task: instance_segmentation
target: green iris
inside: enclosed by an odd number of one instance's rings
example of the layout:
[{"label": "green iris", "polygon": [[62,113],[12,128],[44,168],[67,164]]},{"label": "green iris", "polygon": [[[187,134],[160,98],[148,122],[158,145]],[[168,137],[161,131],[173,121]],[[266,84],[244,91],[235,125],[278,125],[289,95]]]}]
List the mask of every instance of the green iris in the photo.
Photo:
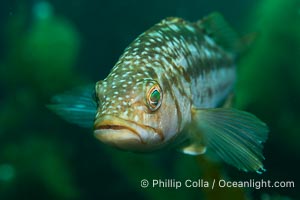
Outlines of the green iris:
[{"label": "green iris", "polygon": [[156,81],[151,81],[147,88],[146,98],[146,102],[148,107],[151,111],[156,111],[161,105],[163,97],[163,94],[161,88],[158,83],[154,82]]},{"label": "green iris", "polygon": [[161,95],[159,91],[158,90],[154,90],[150,95],[150,100],[151,104],[154,104],[152,105],[157,106],[160,100]]}]

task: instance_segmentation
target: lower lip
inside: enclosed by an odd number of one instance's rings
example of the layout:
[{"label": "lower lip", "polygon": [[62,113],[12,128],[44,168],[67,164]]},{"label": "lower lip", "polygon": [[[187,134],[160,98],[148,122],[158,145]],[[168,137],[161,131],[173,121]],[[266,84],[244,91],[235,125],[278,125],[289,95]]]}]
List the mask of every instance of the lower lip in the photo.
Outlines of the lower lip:
[{"label": "lower lip", "polygon": [[105,143],[108,143],[121,147],[121,144],[129,143],[133,144],[137,144],[141,143],[141,140],[139,136],[132,132],[128,129],[124,129],[125,128],[121,129],[98,129],[94,131],[94,135],[101,141]]},{"label": "lower lip", "polygon": [[141,139],[139,133],[132,129],[126,126],[112,124],[108,124],[104,123],[106,124],[99,124],[96,126],[95,127],[95,131],[98,130],[101,132],[105,133],[110,132],[121,132],[119,131],[125,132],[129,132],[134,135],[138,137],[140,139]]}]

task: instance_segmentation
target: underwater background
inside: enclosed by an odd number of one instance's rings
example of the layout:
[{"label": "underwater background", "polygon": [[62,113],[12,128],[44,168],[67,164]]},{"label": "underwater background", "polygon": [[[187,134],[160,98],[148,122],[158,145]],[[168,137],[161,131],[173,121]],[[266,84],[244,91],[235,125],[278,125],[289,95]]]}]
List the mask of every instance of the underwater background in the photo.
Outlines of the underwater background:
[{"label": "underwater background", "polygon": [[[297,187],[300,180],[300,61],[300,0],[165,0],[142,1],[138,0],[85,1],[81,0],[51,0],[47,1],[31,0],[20,0],[16,1],[2,0],[0,6],[0,199],[64,199],[68,200],[87,199],[257,199],[267,200],[300,199],[300,191]],[[106,77],[126,46],[140,34],[165,17],[176,16],[193,22],[215,11],[222,13],[224,17],[240,35],[255,33],[255,40],[238,61],[238,78],[236,86],[234,107],[251,112],[268,124],[270,131],[264,150],[266,172],[262,174],[242,172],[221,162],[212,161],[204,156],[192,157],[168,150],[153,154],[138,154],[120,151],[101,143],[93,137],[92,130],[80,128],[64,121],[46,108],[52,96],[77,86],[93,83]],[[211,188],[202,187],[186,188],[141,187],[142,179],[151,180],[197,181],[201,180],[211,182],[212,180],[245,181],[253,180],[288,181],[294,182],[294,187],[274,187],[252,188],[239,187]]]}]

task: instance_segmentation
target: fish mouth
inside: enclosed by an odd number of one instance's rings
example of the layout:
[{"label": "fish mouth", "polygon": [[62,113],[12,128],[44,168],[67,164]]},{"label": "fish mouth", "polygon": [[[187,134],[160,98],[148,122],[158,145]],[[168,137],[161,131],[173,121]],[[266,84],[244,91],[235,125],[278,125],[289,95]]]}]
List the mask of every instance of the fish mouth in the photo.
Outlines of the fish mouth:
[{"label": "fish mouth", "polygon": [[126,129],[130,130],[129,129],[128,127],[119,125],[106,124],[104,125],[95,126],[97,127],[97,130],[103,130],[107,129],[118,130]]},{"label": "fish mouth", "polygon": [[127,150],[134,150],[141,149],[142,147],[145,143],[140,135],[141,129],[138,125],[133,122],[116,117],[108,115],[107,116],[103,116],[97,119],[96,120],[94,124],[94,133],[95,137],[104,143],[106,143],[116,147],[119,148]]},{"label": "fish mouth", "polygon": [[120,149],[141,152],[148,152],[158,148],[164,141],[163,133],[158,129],[145,125],[129,120],[122,119],[118,117],[110,115],[102,115],[97,118],[94,124],[94,133],[95,137],[104,143],[111,145]]}]

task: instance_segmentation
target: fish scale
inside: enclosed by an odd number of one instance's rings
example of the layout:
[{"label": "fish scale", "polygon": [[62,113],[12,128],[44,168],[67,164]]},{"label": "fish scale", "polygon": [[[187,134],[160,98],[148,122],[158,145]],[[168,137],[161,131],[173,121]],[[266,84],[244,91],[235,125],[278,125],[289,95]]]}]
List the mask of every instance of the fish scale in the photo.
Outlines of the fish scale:
[{"label": "fish scale", "polygon": [[[123,81],[115,76],[128,73],[124,78],[132,76],[135,81],[148,78],[156,79],[175,93],[179,92],[181,96],[186,96],[188,100],[192,99],[193,103],[198,107],[214,107],[227,96],[231,89],[235,79],[234,75],[235,71],[231,54],[218,47],[209,36],[203,34],[204,31],[198,27],[196,23],[190,23],[178,18],[168,18],[142,34],[133,42],[126,49],[113,69],[111,73],[105,80],[112,84],[116,81]],[[178,117],[183,118],[179,103],[177,102]],[[174,83],[176,87],[171,88]],[[183,126],[178,129],[182,130]],[[115,110],[115,107],[110,108]],[[228,70],[224,69],[231,68]]]},{"label": "fish scale", "polygon": [[268,133],[268,127],[261,120],[249,113],[226,107],[217,107],[231,94],[236,77],[234,60],[237,50],[237,39],[234,33],[228,26],[220,15],[215,13],[195,23],[188,22],[179,18],[168,18],[155,25],[135,39],[125,50],[107,77],[96,83],[95,92],[96,108],[93,99],[88,96],[88,92],[72,93],[57,96],[54,100],[55,104],[48,106],[53,110],[68,121],[87,127],[89,120],[94,124],[94,134],[100,141],[124,150],[139,152],[150,152],[173,147],[186,154],[195,156],[206,153],[206,149],[210,149],[227,163],[245,171],[256,171],[260,173],[264,170],[263,166],[262,143],[266,141]]}]

